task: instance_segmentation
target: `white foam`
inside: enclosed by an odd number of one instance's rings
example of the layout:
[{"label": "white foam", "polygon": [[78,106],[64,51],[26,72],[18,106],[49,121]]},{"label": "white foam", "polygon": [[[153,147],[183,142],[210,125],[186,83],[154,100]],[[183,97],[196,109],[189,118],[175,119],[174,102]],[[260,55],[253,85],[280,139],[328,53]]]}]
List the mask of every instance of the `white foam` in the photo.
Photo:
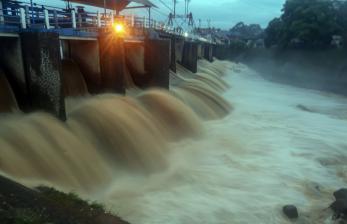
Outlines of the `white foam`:
[{"label": "white foam", "polygon": [[[324,94],[320,92],[267,82],[254,72],[242,66],[242,73],[231,72],[227,79],[233,88],[224,95],[233,103],[235,110],[231,115],[223,120],[206,123],[207,135],[199,141],[191,140],[172,145],[171,166],[169,171],[144,178],[129,177],[119,178],[102,200],[106,202],[111,208],[127,220],[134,224],[226,224],[249,223],[266,224],[291,223],[281,215],[281,207],[286,204],[296,204],[301,214],[300,223],[329,223],[329,214],[324,216],[322,210],[332,202],[332,192],[338,188],[346,186],[346,179],[342,177],[347,168],[344,164],[347,157],[347,120],[324,113],[312,113],[298,109],[297,105],[318,106],[330,111],[336,108],[347,111],[347,100],[342,97]],[[336,172],[341,172],[339,177]]]}]

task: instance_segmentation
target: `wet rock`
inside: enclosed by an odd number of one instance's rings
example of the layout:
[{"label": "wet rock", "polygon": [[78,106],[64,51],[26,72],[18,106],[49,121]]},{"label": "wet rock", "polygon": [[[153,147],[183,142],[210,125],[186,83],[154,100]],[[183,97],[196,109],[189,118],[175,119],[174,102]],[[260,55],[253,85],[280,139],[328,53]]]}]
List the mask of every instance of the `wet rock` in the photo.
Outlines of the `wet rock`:
[{"label": "wet rock", "polygon": [[299,217],[298,210],[296,207],[297,206],[291,205],[287,205],[283,207],[283,213],[290,219],[295,219]]},{"label": "wet rock", "polygon": [[335,215],[335,216],[339,217],[343,215],[344,216],[346,216],[347,214],[347,199],[339,199],[337,200],[331,204],[330,208],[334,211]]},{"label": "wet rock", "polygon": [[343,189],[340,189],[334,192],[333,194],[336,200],[338,200],[342,199],[347,200],[347,189],[345,188],[341,188]]}]

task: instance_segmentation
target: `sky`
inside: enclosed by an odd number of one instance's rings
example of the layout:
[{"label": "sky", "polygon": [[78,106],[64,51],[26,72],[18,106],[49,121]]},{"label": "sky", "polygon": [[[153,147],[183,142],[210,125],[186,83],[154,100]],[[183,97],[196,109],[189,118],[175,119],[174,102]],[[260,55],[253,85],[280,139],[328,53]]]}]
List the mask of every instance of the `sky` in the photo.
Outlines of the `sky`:
[{"label": "sky", "polygon": [[[190,9],[192,12],[197,25],[200,18],[201,20],[201,27],[207,27],[209,19],[212,26],[224,29],[229,29],[237,23],[242,21],[248,24],[253,23],[259,24],[263,27],[266,27],[269,21],[281,14],[281,10],[285,0],[191,0]],[[159,7],[155,10],[154,10],[152,14],[155,18],[161,21],[167,20],[167,16],[170,12],[168,8],[173,8],[173,0],[150,0]],[[46,4],[64,7],[64,3],[60,0],[32,0],[35,2],[41,4]],[[178,2],[177,9],[178,13],[184,14],[184,0],[177,0]],[[137,10],[135,13],[140,15],[147,14],[144,10],[140,11]],[[164,7],[163,1],[168,7]]]},{"label": "sky", "polygon": [[191,0],[191,8],[194,12],[196,18],[201,18],[203,25],[207,26],[207,19],[211,19],[211,25],[227,29],[230,28],[238,22],[242,21],[248,24],[251,23],[259,23],[262,27],[266,27],[269,21],[281,14],[281,10],[285,0],[213,0]]}]

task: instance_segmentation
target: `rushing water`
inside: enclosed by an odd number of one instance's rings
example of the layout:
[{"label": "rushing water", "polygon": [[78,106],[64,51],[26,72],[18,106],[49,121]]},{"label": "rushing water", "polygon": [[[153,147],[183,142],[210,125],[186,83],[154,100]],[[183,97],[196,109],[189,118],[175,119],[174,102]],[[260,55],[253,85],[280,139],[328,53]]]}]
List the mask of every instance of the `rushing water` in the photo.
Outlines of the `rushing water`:
[{"label": "rushing water", "polygon": [[[112,211],[134,224],[217,224],[260,223],[268,224],[291,223],[282,216],[281,207],[286,204],[298,205],[301,214],[298,223],[330,223],[331,213],[326,209],[332,201],[332,192],[346,184],[347,178],[345,162],[347,158],[347,99],[339,96],[267,82],[245,66],[217,61],[212,65],[200,60],[198,75],[193,76],[182,67],[178,67],[178,74],[172,74],[172,79],[179,84],[171,87],[171,92],[157,89],[141,92],[137,89],[129,92],[131,96],[106,95],[68,99],[68,121],[63,123],[46,114],[38,113],[30,115],[15,114],[0,119],[0,169],[2,173],[28,185],[47,184],[67,191],[73,190],[91,199],[101,201]],[[86,92],[84,85],[74,96]],[[79,79],[75,79],[74,85],[80,86]]]},{"label": "rushing water", "polygon": [[[339,96],[267,82],[253,71],[239,65],[224,78],[234,87],[224,94],[225,98],[232,102],[235,109],[233,113],[224,119],[205,123],[205,137],[199,140],[189,140],[171,145],[168,170],[158,174],[144,177],[125,176],[117,180],[101,198],[118,214],[135,224],[160,224],[164,223],[175,224],[229,224],[248,223],[267,224],[292,223],[282,216],[281,207],[286,204],[296,204],[301,214],[298,223],[333,223],[330,212],[326,209],[333,200],[332,192],[341,187],[346,186],[347,132],[347,99]],[[302,110],[301,105],[313,111]]]}]

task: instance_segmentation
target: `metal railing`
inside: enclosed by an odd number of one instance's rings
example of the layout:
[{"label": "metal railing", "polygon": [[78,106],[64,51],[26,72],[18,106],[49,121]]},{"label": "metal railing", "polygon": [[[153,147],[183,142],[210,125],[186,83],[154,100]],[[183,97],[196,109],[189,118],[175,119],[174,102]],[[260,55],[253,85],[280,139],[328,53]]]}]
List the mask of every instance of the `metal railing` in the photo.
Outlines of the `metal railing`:
[{"label": "metal railing", "polygon": [[14,10],[10,9],[0,9],[0,23],[1,25],[14,26],[19,26],[20,24],[20,15],[19,17],[20,10],[18,9]]},{"label": "metal railing", "polygon": [[101,28],[109,27],[116,22],[121,22],[128,28],[130,28],[132,34],[142,35],[147,29],[152,29],[175,35],[184,36],[184,31],[170,27],[163,23],[147,17],[129,16],[115,16],[112,11],[106,14],[98,12],[89,12],[82,10],[69,9],[69,10],[60,8],[41,5],[36,5],[33,7],[26,3],[21,3],[11,7],[0,9],[0,25],[16,27],[22,29],[36,28],[49,29],[70,29],[78,31],[90,31],[94,32]]}]

